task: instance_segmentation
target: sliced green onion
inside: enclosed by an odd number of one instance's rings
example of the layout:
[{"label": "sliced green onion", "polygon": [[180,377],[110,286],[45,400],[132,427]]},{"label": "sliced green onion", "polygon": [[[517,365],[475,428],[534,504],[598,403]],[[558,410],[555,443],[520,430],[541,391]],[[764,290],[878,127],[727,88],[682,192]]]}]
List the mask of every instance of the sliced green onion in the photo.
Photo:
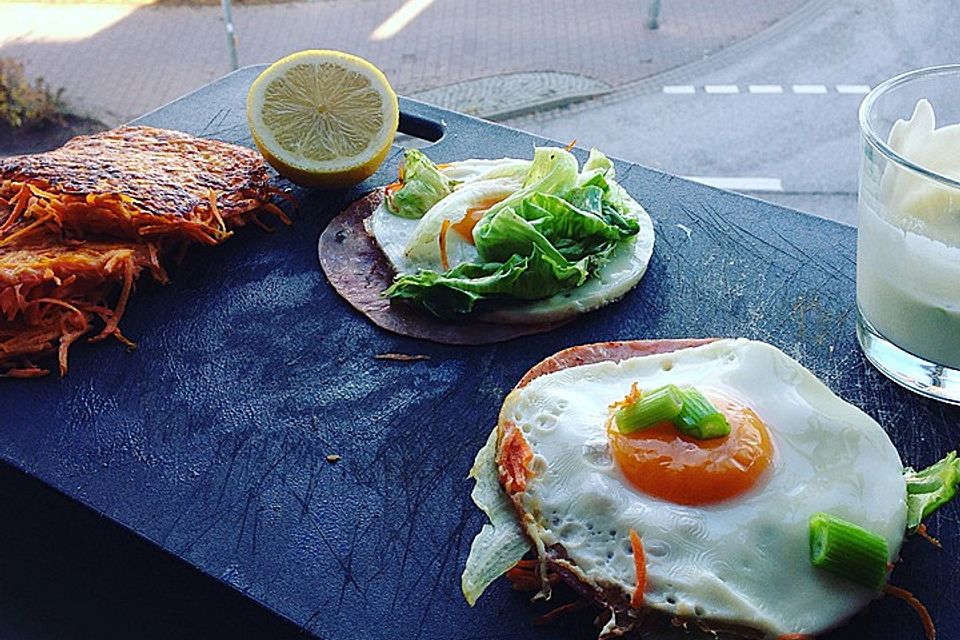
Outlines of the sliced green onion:
[{"label": "sliced green onion", "polygon": [[730,427],[725,417],[701,392],[694,388],[687,388],[680,391],[683,403],[682,409],[673,422],[679,432],[697,439],[706,439],[727,436],[730,432]]},{"label": "sliced green onion", "polygon": [[673,419],[681,412],[683,401],[680,390],[674,385],[667,385],[655,389],[642,396],[639,400],[620,408],[615,415],[615,421],[620,432],[626,434],[648,428],[658,423]]},{"label": "sliced green onion", "polygon": [[831,515],[820,512],[812,515],[809,521],[810,547],[811,563],[815,566],[874,590],[880,590],[886,581],[888,557],[888,547],[886,539],[878,534]]}]

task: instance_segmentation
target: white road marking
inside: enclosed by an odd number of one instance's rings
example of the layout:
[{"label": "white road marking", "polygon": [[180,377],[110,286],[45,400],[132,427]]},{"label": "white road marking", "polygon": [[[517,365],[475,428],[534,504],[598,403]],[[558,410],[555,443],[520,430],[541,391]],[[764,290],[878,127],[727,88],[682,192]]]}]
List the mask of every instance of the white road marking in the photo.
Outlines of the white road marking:
[{"label": "white road marking", "polygon": [[734,191],[763,192],[783,191],[782,181],[778,178],[754,177],[717,177],[695,176],[684,176],[686,179],[718,188]]},{"label": "white road marking", "polygon": [[823,94],[827,93],[827,86],[820,84],[794,84],[792,87],[794,93],[799,94]]},{"label": "white road marking", "polygon": [[403,29],[423,11],[431,5],[434,0],[408,0],[382,23],[370,34],[370,41],[379,41],[386,40],[393,37]]},{"label": "white road marking", "polygon": [[783,87],[778,84],[762,84],[760,85],[749,85],[749,92],[753,94],[783,94]]},{"label": "white road marking", "polygon": [[869,93],[870,89],[869,85],[856,84],[854,85],[838,84],[836,87],[837,92],[841,94],[859,94],[861,95]]},{"label": "white road marking", "polygon": [[739,93],[739,89],[737,85],[705,85],[704,88],[705,92],[709,94],[735,94]]},{"label": "white road marking", "polygon": [[[829,86],[824,84],[793,84],[786,87],[796,94],[821,95],[830,93]],[[746,90],[751,94],[781,94],[785,93],[784,85],[778,84],[749,84]],[[707,84],[702,87],[703,92],[709,94],[740,94],[740,89],[738,85],[730,84]],[[836,84],[835,89],[838,94],[845,94],[864,95],[870,92],[871,86],[863,84]],[[680,95],[690,95],[697,94],[697,87],[693,85],[666,85],[661,87],[663,94]]]}]

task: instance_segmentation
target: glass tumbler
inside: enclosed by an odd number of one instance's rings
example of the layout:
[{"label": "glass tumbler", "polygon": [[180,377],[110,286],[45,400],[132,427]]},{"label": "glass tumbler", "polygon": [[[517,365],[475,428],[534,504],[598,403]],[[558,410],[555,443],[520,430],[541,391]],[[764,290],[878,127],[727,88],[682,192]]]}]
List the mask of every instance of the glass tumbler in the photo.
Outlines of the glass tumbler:
[{"label": "glass tumbler", "polygon": [[892,380],[920,394],[960,405],[960,64],[911,71],[880,84],[865,97],[859,112],[862,151],[858,201],[857,288],[857,338],[868,360]]}]

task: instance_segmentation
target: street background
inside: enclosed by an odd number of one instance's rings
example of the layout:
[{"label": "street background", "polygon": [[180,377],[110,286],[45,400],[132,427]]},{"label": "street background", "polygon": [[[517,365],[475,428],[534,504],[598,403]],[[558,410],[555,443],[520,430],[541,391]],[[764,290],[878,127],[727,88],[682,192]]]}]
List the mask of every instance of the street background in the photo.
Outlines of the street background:
[{"label": "street background", "polygon": [[[313,2],[256,3],[233,6],[238,65],[265,63],[304,48],[337,48],[365,56],[384,70],[400,94],[488,118],[564,142],[576,139],[580,146],[596,146],[612,155],[855,225],[858,157],[857,107],[868,88],[905,70],[960,60],[960,11],[951,0],[784,0],[776,3],[745,0],[662,0],[657,29],[648,26],[651,3],[645,0],[514,2],[507,0],[321,0]],[[232,69],[223,13],[220,5],[91,3],[0,3],[0,56],[16,56],[25,62],[28,72],[66,90],[66,98],[81,112],[112,126],[129,120],[224,74]]]}]

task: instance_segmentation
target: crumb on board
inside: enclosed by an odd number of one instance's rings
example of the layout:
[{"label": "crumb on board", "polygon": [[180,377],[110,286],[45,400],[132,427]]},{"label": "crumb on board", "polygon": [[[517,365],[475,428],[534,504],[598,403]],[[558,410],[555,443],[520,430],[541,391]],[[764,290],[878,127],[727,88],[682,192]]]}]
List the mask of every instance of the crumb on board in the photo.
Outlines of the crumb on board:
[{"label": "crumb on board", "polygon": [[375,359],[382,360],[387,360],[404,362],[425,360],[429,360],[431,356],[424,354],[415,354],[393,353],[381,353],[374,356]]},{"label": "crumb on board", "polygon": [[326,457],[327,462],[332,463],[339,462],[337,461],[341,460],[342,456],[338,454],[328,454]]}]

